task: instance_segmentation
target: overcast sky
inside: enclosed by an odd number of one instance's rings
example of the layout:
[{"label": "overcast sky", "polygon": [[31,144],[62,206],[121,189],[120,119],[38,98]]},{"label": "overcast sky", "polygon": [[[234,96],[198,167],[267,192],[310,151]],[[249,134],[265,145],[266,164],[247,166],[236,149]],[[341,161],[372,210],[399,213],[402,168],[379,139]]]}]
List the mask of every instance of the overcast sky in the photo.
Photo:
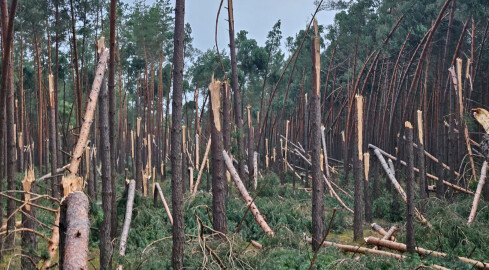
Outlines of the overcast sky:
[{"label": "overcast sky", "polygon": [[[315,10],[314,0],[233,0],[234,7],[235,29],[236,33],[243,29],[249,32],[248,38],[256,39],[260,46],[264,46],[268,32],[272,29],[273,25],[280,19],[282,23],[281,28],[283,37],[282,44],[282,49],[285,50],[285,38],[289,36],[293,36],[301,30],[305,28]],[[185,21],[191,24],[194,47],[204,51],[215,46],[215,22],[220,0],[186,0],[186,10]],[[229,41],[227,15],[227,1],[224,1],[221,11],[218,32],[218,37],[219,49],[227,48]],[[333,24],[335,11],[320,11],[317,15],[318,23],[324,25]]]}]

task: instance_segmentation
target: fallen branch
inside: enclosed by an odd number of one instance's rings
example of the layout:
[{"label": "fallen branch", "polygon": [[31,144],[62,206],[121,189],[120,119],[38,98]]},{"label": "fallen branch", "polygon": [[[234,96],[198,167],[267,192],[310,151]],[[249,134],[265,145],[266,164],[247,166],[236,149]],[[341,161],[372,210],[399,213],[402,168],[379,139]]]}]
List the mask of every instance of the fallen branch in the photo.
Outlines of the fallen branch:
[{"label": "fallen branch", "polygon": [[210,150],[211,144],[211,138],[209,138],[204,155],[201,165],[193,191],[193,195],[194,197],[198,189],[205,166],[208,158],[208,154]]}]

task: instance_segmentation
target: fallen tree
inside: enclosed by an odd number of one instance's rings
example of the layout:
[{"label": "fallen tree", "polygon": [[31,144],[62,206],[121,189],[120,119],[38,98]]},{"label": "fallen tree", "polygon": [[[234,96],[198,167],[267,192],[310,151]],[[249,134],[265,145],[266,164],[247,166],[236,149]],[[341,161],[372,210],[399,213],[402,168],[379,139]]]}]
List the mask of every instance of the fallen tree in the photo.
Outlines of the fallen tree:
[{"label": "fallen tree", "polygon": [[[373,237],[368,237],[364,239],[367,243],[385,247],[399,251],[404,252],[408,249],[405,244],[391,241],[377,238]],[[489,269],[489,263],[486,263],[465,257],[456,257],[461,261],[472,265],[480,269]],[[427,256],[431,255],[435,257],[443,257],[443,258],[448,256],[446,253],[430,250],[418,247],[414,247],[416,252],[421,255],[427,255]]]},{"label": "fallen tree", "polygon": [[223,150],[223,155],[225,163],[237,188],[241,194],[245,201],[247,205],[250,209],[256,221],[262,229],[268,236],[273,237],[274,233],[268,225],[260,213],[253,200],[246,189],[237,172],[233,165],[232,160],[226,152],[227,151]]},{"label": "fallen tree", "polygon": [[468,220],[468,225],[469,225],[474,221],[477,211],[479,200],[481,195],[482,189],[485,183],[487,171],[488,163],[487,161],[484,161],[481,169],[481,173],[479,182],[476,191],[474,198],[473,203],[470,214]]}]

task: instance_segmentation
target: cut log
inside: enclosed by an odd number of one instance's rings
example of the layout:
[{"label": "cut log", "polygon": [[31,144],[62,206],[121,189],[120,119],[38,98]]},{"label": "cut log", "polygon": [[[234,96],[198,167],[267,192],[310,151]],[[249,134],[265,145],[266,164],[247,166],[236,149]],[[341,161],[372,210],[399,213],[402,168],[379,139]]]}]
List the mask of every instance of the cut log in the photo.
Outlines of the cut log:
[{"label": "cut log", "polygon": [[468,225],[469,225],[474,221],[477,211],[479,201],[482,191],[482,189],[485,183],[487,171],[488,163],[487,161],[484,161],[481,170],[481,174],[474,198],[472,207],[468,220]]},{"label": "cut log", "polygon": [[[395,226],[391,226],[391,227],[387,233],[382,237],[382,240],[388,240],[392,237],[393,239],[393,236],[391,235],[393,235],[395,231],[397,231],[398,228]],[[376,246],[372,249],[378,249],[378,246]]]},{"label": "cut log", "polygon": [[162,201],[166,212],[170,221],[170,222],[173,226],[173,219],[169,208],[164,196],[161,188],[159,184],[160,183],[155,183],[156,190],[157,190]]},{"label": "cut log", "polygon": [[88,245],[90,226],[89,217],[88,219],[89,202],[88,198],[82,191],[76,191],[71,193],[62,201],[60,225],[60,244],[65,247],[60,250],[60,265],[62,265],[64,269],[87,269],[88,257]]},{"label": "cut log", "polygon": [[[386,173],[396,189],[405,203],[407,203],[407,198],[406,194],[396,179],[393,173],[389,168],[384,158],[380,152],[379,149],[375,149],[374,152],[377,157],[381,163]],[[414,213],[416,217],[421,223],[425,224],[429,227],[431,227],[431,225],[424,217],[415,207],[414,209]]]},{"label": "cut log", "polygon": [[[380,234],[384,237],[389,233],[384,229],[384,228],[379,225],[375,223],[372,223],[371,225],[372,229]],[[388,239],[387,237],[386,239],[394,241],[396,241],[396,239],[391,233],[391,235]],[[396,226],[392,226],[390,230],[389,231],[394,227],[397,228]]]},{"label": "cut log", "polygon": [[128,194],[127,199],[125,216],[124,223],[121,235],[120,245],[119,249],[119,253],[121,256],[125,256],[127,240],[131,223],[132,217],[132,213],[134,201],[135,191],[135,180],[131,180],[129,183]]},{"label": "cut log", "polygon": [[268,225],[260,213],[254,202],[252,198],[247,191],[236,170],[233,165],[232,160],[226,152],[227,151],[223,151],[223,155],[225,163],[237,188],[241,194],[254,217],[256,221],[262,229],[268,236],[273,237],[274,233]]},{"label": "cut log", "polygon": [[[388,240],[383,240],[378,238],[372,237],[368,237],[364,239],[367,243],[381,246],[385,247],[399,251],[404,252],[407,250],[406,245],[402,243],[393,242]],[[456,257],[461,261],[472,265],[480,269],[489,269],[489,263],[486,263],[472,259],[464,257]],[[430,250],[418,247],[416,247],[415,250],[418,254],[423,255],[428,255],[426,256],[432,255],[435,257],[447,257],[446,253]]]}]

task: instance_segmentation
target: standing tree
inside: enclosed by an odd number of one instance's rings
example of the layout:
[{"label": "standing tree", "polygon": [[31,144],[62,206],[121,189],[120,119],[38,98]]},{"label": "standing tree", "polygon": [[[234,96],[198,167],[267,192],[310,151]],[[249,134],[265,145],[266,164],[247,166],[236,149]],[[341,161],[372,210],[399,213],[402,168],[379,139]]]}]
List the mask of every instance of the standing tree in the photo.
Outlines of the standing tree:
[{"label": "standing tree", "polygon": [[212,169],[212,194],[213,226],[215,230],[223,233],[227,233],[226,212],[226,205],[227,183],[225,176],[225,171],[223,155],[223,139],[220,116],[220,99],[221,81],[215,81],[213,77],[210,86],[209,84],[210,100],[210,109],[211,143],[212,157],[211,161]]},{"label": "standing tree", "polygon": [[172,111],[172,120],[171,143],[171,167],[172,173],[171,180],[172,190],[173,222],[172,235],[173,233],[172,260],[172,265],[174,269],[181,269],[185,266],[183,261],[185,236],[184,233],[183,192],[182,163],[182,152],[180,146],[182,143],[182,127],[181,129],[182,113],[183,78],[184,62],[184,40],[185,34],[184,30],[185,14],[185,0],[176,0],[175,11],[174,51],[173,52],[173,88]]},{"label": "standing tree", "polygon": [[237,66],[236,49],[234,30],[233,0],[228,0],[228,14],[230,46],[230,53],[232,72],[231,82],[234,95],[234,111],[235,121],[237,129],[238,134],[237,138],[238,144],[238,164],[239,162],[238,171],[241,179],[245,179],[245,146],[243,124],[243,120],[241,106],[241,95],[239,87]]},{"label": "standing tree", "polygon": [[355,137],[354,140],[353,152],[354,152],[353,158],[354,160],[353,164],[354,184],[354,239],[358,240],[363,238],[362,222],[362,195],[363,173],[364,175],[363,166],[362,139],[363,131],[363,98],[360,94],[355,96],[356,101],[356,105],[355,124],[356,124],[353,128]]},{"label": "standing tree", "polygon": [[321,150],[321,132],[320,91],[320,46],[318,32],[317,20],[314,20],[314,24],[315,36],[312,40],[312,65],[313,81],[311,105],[311,142],[312,178],[312,193],[312,236],[313,240],[312,244],[313,250],[319,249],[323,237],[324,223],[324,192],[320,158]]},{"label": "standing tree", "polygon": [[407,252],[414,254],[415,250],[414,220],[414,183],[415,179],[414,170],[414,158],[413,135],[413,128],[410,122],[406,121],[405,124],[405,133],[407,141],[407,166],[406,189],[406,194],[407,198],[406,207],[406,240]]}]

